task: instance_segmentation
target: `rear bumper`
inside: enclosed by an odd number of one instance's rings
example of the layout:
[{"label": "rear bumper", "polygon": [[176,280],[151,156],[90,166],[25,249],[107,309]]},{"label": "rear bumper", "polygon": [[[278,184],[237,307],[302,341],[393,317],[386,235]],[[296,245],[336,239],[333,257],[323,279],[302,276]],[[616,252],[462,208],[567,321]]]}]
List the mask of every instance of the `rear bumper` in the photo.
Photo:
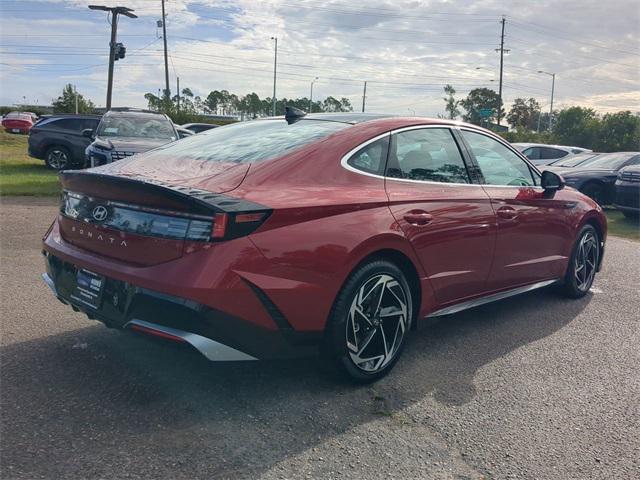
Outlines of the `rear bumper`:
[{"label": "rear bumper", "polygon": [[316,353],[321,335],[315,332],[297,332],[290,329],[266,329],[229,314],[188,299],[172,296],[111,278],[106,277],[100,307],[96,308],[71,297],[78,267],[44,251],[46,271],[42,278],[58,299],[75,311],[85,313],[89,319],[99,320],[109,327],[136,331],[189,344],[211,361],[231,361],[304,356]]}]

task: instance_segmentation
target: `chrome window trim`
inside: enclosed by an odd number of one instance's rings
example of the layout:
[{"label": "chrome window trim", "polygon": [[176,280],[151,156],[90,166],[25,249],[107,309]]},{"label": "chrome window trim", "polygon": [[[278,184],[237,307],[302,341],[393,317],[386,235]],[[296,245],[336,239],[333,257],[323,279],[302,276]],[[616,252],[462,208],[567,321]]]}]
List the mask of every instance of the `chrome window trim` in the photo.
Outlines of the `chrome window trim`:
[{"label": "chrome window trim", "polygon": [[[456,128],[460,128],[456,125],[452,125],[439,124],[435,125],[416,125],[405,127],[401,127],[379,135],[368,140],[360,144],[346,153],[341,159],[341,166],[347,170],[358,174],[380,179],[387,181],[393,181],[411,183],[453,186],[470,186],[481,187],[481,184],[471,183],[451,183],[423,180],[401,179],[393,177],[389,177],[384,175],[374,174],[360,170],[348,164],[348,160],[357,152],[368,145],[382,138],[406,131],[421,129],[434,128],[450,130]],[[461,156],[466,166],[466,161],[461,151]],[[452,139],[458,144],[452,133]]]}]

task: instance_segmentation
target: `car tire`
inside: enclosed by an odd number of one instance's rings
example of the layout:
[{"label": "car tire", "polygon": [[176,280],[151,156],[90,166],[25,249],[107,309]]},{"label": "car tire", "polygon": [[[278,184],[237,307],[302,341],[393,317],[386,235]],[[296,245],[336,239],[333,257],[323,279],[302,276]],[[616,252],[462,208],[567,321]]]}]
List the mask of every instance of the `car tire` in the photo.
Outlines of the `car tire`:
[{"label": "car tire", "polygon": [[46,166],[54,170],[63,170],[72,167],[72,160],[71,155],[68,149],[62,146],[55,145],[48,148],[45,155],[45,162]]},{"label": "car tire", "polygon": [[587,294],[591,287],[597,271],[600,259],[600,241],[599,236],[595,228],[592,225],[588,224],[581,229],[574,245],[564,278],[560,287],[560,292],[564,295],[570,298],[580,298]]},{"label": "car tire", "polygon": [[590,182],[585,185],[580,189],[581,193],[585,194],[593,200],[600,205],[604,205],[606,200],[605,195],[605,191],[603,185],[594,182]]},{"label": "car tire", "polygon": [[367,383],[375,381],[388,373],[399,359],[414,321],[412,291],[402,271],[393,263],[383,260],[375,260],[360,266],[351,274],[338,294],[329,318],[325,339],[324,352],[328,359],[342,376],[356,383]]}]

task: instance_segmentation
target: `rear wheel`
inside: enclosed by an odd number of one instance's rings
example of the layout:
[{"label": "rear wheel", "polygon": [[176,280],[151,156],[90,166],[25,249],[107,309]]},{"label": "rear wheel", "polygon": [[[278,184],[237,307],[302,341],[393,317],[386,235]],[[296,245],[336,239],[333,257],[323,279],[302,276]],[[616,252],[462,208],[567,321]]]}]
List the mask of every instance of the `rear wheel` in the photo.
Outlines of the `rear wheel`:
[{"label": "rear wheel", "polygon": [[65,147],[59,146],[51,146],[47,151],[45,157],[45,162],[48,167],[55,170],[63,170],[71,166],[71,156],[69,152]]},{"label": "rear wheel", "polygon": [[579,298],[585,295],[591,287],[598,267],[600,256],[600,244],[597,232],[593,226],[589,225],[585,225],[581,230],[576,240],[562,286],[562,293],[571,298]]},{"label": "rear wheel", "polygon": [[365,264],[353,272],[338,295],[328,323],[326,350],[338,370],[353,381],[364,383],[376,380],[388,373],[400,356],[414,317],[411,290],[401,270],[395,264],[385,261],[379,260]]}]

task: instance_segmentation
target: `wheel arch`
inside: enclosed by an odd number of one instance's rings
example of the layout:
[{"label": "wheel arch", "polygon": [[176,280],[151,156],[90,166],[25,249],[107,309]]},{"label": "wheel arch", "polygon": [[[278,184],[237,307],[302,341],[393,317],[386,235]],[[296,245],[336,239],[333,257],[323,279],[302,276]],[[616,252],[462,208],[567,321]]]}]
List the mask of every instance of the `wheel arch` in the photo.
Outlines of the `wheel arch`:
[{"label": "wheel arch", "polygon": [[[412,298],[412,305],[414,310],[418,316],[422,302],[422,288],[419,275],[415,265],[410,258],[398,250],[388,248],[372,252],[369,256],[365,257],[359,265],[376,259],[386,260],[394,264],[403,272],[411,290]],[[413,322],[412,329],[416,328],[418,322]]]},{"label": "wheel arch", "polygon": [[[357,256],[357,260],[350,265],[348,271],[343,280],[342,285],[346,282],[351,274],[361,266],[372,261],[379,260],[385,260],[390,262],[397,266],[403,273],[411,289],[413,307],[416,314],[416,318],[420,319],[420,314],[426,298],[433,300],[433,294],[427,283],[426,286],[423,280],[426,276],[423,271],[422,267],[409,245],[404,248],[404,245],[381,245],[377,248],[363,251]],[[414,322],[412,328],[416,328],[417,322]],[[406,242],[404,238],[401,239]]]},{"label": "wheel arch", "polygon": [[599,271],[601,267],[604,251],[604,247],[607,234],[607,226],[606,221],[603,217],[603,215],[595,211],[591,211],[583,218],[579,226],[578,231],[579,231],[586,225],[591,225],[595,229],[599,239],[600,253],[599,251],[598,266],[597,271]]}]

